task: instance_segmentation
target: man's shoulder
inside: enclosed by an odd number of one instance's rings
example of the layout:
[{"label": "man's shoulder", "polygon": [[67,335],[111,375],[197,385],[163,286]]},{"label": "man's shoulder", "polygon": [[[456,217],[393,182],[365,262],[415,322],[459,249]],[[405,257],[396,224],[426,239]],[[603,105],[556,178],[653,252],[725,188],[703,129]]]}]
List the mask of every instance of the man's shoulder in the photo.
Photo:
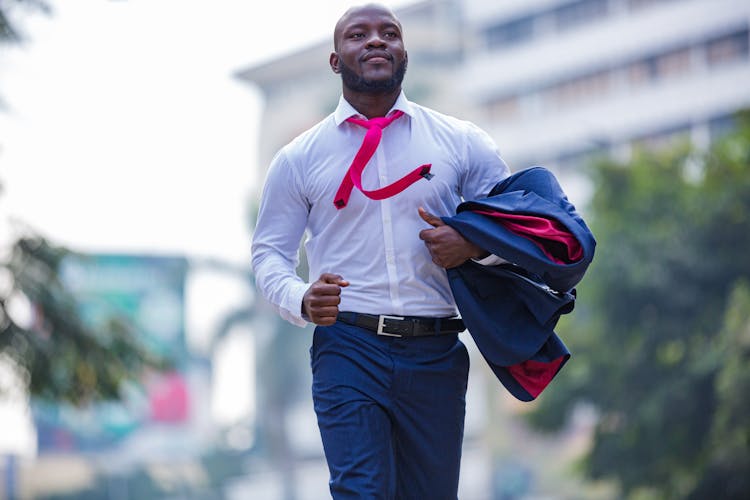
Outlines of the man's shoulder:
[{"label": "man's shoulder", "polygon": [[485,145],[490,149],[496,149],[488,133],[473,122],[467,119],[462,118],[449,114],[421,105],[413,105],[412,108],[414,119],[423,123],[433,137],[442,138],[447,143],[459,145],[461,148],[465,148],[472,144],[478,144]]},{"label": "man's shoulder", "polygon": [[288,142],[281,150],[287,157],[294,157],[300,155],[307,155],[314,147],[319,146],[326,136],[335,126],[333,114],[329,114],[324,118],[313,126],[302,132]]},{"label": "man's shoulder", "polygon": [[418,104],[411,102],[412,110],[415,119],[422,120],[434,126],[443,126],[455,132],[459,131],[468,132],[479,129],[474,123],[466,119],[442,112],[424,105]]}]

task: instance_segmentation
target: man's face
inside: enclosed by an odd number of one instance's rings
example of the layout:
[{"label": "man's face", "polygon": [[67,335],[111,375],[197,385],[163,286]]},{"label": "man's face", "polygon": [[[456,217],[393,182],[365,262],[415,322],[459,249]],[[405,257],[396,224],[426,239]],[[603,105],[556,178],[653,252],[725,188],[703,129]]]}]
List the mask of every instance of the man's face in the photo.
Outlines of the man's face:
[{"label": "man's face", "polygon": [[368,6],[363,8],[349,11],[338,23],[334,35],[335,52],[331,56],[331,66],[334,72],[341,74],[344,86],[352,91],[368,93],[389,93],[399,89],[405,73],[407,64],[407,55],[404,47],[400,23],[391,12],[377,6]]}]

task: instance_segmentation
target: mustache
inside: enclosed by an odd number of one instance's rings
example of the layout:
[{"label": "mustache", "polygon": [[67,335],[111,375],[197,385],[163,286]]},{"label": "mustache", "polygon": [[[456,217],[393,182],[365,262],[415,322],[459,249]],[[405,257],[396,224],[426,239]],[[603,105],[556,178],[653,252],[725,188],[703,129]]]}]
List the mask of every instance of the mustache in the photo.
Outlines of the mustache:
[{"label": "mustache", "polygon": [[393,56],[386,51],[378,50],[372,50],[364,55],[361,59],[363,61],[369,60],[369,59],[377,57],[381,57],[391,61],[393,60]]}]

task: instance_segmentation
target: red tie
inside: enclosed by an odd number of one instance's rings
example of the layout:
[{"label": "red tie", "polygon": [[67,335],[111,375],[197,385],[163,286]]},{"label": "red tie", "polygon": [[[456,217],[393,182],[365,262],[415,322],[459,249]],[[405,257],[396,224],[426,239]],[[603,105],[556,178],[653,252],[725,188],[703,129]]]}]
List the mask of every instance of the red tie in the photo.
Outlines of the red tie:
[{"label": "red tie", "polygon": [[364,139],[337,191],[334,201],[335,208],[340,209],[346,206],[354,185],[366,196],[371,199],[380,200],[396,195],[421,178],[429,179],[433,176],[430,172],[431,164],[422,165],[400,179],[387,186],[374,190],[365,190],[362,186],[361,178],[363,170],[373,155],[382,137],[382,130],[395,120],[403,115],[403,111],[398,110],[387,117],[378,117],[368,120],[364,120],[351,117],[346,121],[368,128]]}]

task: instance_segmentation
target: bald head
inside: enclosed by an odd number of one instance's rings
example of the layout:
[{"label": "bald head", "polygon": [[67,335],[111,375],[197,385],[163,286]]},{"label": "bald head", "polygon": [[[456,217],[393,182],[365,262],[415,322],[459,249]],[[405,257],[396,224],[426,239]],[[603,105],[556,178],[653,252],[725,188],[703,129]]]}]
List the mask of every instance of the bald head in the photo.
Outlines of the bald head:
[{"label": "bald head", "polygon": [[[351,103],[364,98],[370,99],[374,96],[378,96],[384,110],[378,109],[370,112],[382,113],[390,107],[398,96],[406,70],[408,58],[403,42],[401,24],[391,10],[379,4],[368,4],[363,6],[350,8],[337,22],[334,32],[334,52],[330,53],[329,62],[333,72],[341,75],[344,97]],[[383,114],[370,115],[357,108],[361,112],[367,116],[383,116]]]},{"label": "bald head", "polygon": [[401,23],[391,9],[383,5],[375,3],[370,3],[365,5],[351,7],[343,14],[336,24],[333,36],[334,40],[334,50],[338,50],[342,34],[346,26],[352,22],[356,22],[357,17],[374,15],[383,16],[383,15],[391,17],[393,22],[401,29]]}]

